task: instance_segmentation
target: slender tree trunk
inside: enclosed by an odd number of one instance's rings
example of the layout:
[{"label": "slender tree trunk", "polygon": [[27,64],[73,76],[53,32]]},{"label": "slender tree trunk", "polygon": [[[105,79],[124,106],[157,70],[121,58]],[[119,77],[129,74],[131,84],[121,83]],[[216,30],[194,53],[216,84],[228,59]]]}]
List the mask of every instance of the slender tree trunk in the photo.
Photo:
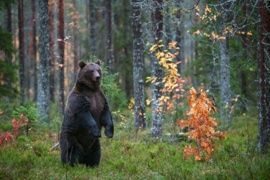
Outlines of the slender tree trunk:
[{"label": "slender tree trunk", "polygon": [[[12,33],[12,27],[11,6],[8,9],[7,7],[6,16],[6,30],[11,33]],[[12,64],[12,54],[8,52],[6,53],[5,54],[5,58],[6,64],[11,66]],[[5,76],[4,78],[5,82],[4,81],[5,86],[11,88],[12,86],[11,79],[10,81],[9,77]],[[11,98],[10,97],[6,97],[6,101],[9,102],[10,102]]]},{"label": "slender tree trunk", "polygon": [[32,61],[33,77],[33,84],[34,86],[33,91],[34,95],[33,100],[36,101],[37,101],[38,88],[37,67],[37,51],[36,34],[36,0],[32,0],[32,4],[31,2],[32,8],[32,29],[33,33],[32,40],[33,48]]},{"label": "slender tree trunk", "polygon": [[257,74],[258,82],[258,92],[257,90],[258,104],[259,123],[258,128],[258,147],[260,152],[263,152],[268,146],[270,142],[270,113],[269,109],[270,101],[270,69],[269,71],[270,63],[270,34],[270,11],[269,13],[270,2],[268,1],[259,0],[258,7],[258,11],[260,23],[258,23],[258,41],[259,39],[258,47],[257,60],[258,76]]},{"label": "slender tree trunk", "polygon": [[90,46],[91,56],[91,60],[94,61],[94,56],[96,55],[96,51],[95,34],[95,16],[94,11],[95,13],[94,4],[94,0],[89,0],[89,13],[90,17],[89,15],[90,25]]},{"label": "slender tree trunk", "polygon": [[166,23],[165,30],[167,38],[166,36],[166,42],[165,47],[168,47],[168,43],[169,44],[171,40],[170,36],[171,36],[170,30],[171,32],[170,27],[170,18],[171,18],[169,14],[169,6],[167,3],[166,10],[167,15],[165,20],[167,24]]},{"label": "slender tree trunk", "polygon": [[[228,121],[230,121],[229,107],[230,107],[231,103],[231,98],[230,71],[230,66],[229,47],[229,40],[228,33],[227,35],[223,35],[227,38],[224,40],[220,40],[220,87],[220,93],[222,104],[221,103],[220,113],[221,117],[228,116],[227,118],[229,118]],[[225,18],[223,18],[227,16],[226,8],[225,7],[227,6],[225,2],[221,8],[221,15],[222,13],[221,20],[221,31],[223,32],[224,29],[226,29],[226,23],[227,23]],[[228,105],[228,109],[227,107],[225,111],[225,105]],[[223,4],[225,1],[226,0],[222,0]]]},{"label": "slender tree trunk", "polygon": [[134,99],[135,103],[134,108],[135,112],[134,113],[135,127],[137,130],[142,129],[146,129],[145,108],[144,90],[143,71],[144,66],[142,58],[142,53],[141,24],[141,13],[140,4],[141,4],[140,0],[134,0],[132,1],[133,13],[133,70],[134,92]]},{"label": "slender tree trunk", "polygon": [[86,25],[86,33],[88,33],[89,26],[88,21],[89,23],[89,16],[88,11],[90,11],[90,7],[91,9],[90,5],[91,7],[90,2],[92,0],[85,0],[85,3],[86,5],[89,4],[89,9],[88,8],[88,6],[85,6],[85,11]]},{"label": "slender tree trunk", "polygon": [[111,74],[111,64],[112,60],[111,55],[111,0],[105,0],[106,14],[106,48],[105,52],[106,50],[106,54],[105,63],[107,67],[108,65],[108,73]]},{"label": "slender tree trunk", "polygon": [[24,93],[25,87],[25,83],[24,68],[25,64],[24,55],[24,7],[23,3],[24,4],[23,0],[18,0],[18,12],[19,30],[19,67],[20,85],[20,100],[23,105],[25,101],[25,91]]},{"label": "slender tree trunk", "polygon": [[[182,28],[183,20],[183,16],[181,12],[182,9],[180,9],[180,4],[179,4],[177,5],[179,9],[178,10],[176,16],[177,21],[176,26],[176,39],[177,45],[180,49],[178,50],[179,54],[176,58],[177,62],[182,62],[177,65],[178,74],[182,75],[183,73],[182,69],[183,63],[183,46],[182,48],[183,41]],[[181,99],[176,98],[176,102],[178,105],[181,101]],[[179,91],[175,93],[181,95],[181,91]],[[182,0],[179,2],[177,3],[182,3]]]},{"label": "slender tree trunk", "polygon": [[[161,111],[159,109],[159,100],[158,100],[162,95],[160,91],[162,88],[162,67],[158,64],[158,60],[155,55],[156,53],[157,52],[153,52],[151,56],[151,73],[152,77],[155,76],[157,77],[156,83],[152,83],[152,99],[155,99],[152,103],[152,126],[151,131],[152,137],[157,137],[162,138],[162,124],[163,120]],[[152,3],[153,8],[152,19],[153,43],[158,43],[158,40],[162,39],[161,38],[161,34],[163,23],[162,24],[163,17],[161,12],[162,10],[162,5],[163,1],[161,0],[153,0],[153,5]]]},{"label": "slender tree trunk", "polygon": [[77,35],[78,31],[77,24],[78,26],[77,21],[78,17],[77,19],[76,3],[76,0],[73,0],[74,12],[73,18],[74,22],[74,30],[73,28],[74,32],[74,85],[76,81],[76,75],[78,68],[78,60],[79,62],[78,57],[78,40]]},{"label": "slender tree trunk", "polygon": [[[199,59],[198,58],[198,47],[197,34],[195,34],[196,41],[195,42],[195,51],[194,49],[195,56],[195,60]],[[198,78],[194,78],[194,87],[197,88],[201,85],[200,84],[199,80],[196,79]],[[195,24],[199,23],[198,22],[198,10],[199,9],[195,8]],[[195,66],[193,66],[193,69],[192,67],[194,73],[197,73],[197,70]]]},{"label": "slender tree trunk", "polygon": [[49,5],[49,20],[50,32],[49,37],[50,55],[50,64],[49,62],[50,70],[50,101],[54,103],[55,101],[55,85],[54,87],[55,81],[55,74],[54,51],[54,11],[54,5],[52,0],[50,0]]},{"label": "slender tree trunk", "polygon": [[[244,50],[243,51],[243,59],[246,60],[247,58],[247,28],[248,30],[247,23],[247,0],[242,0],[244,1],[243,8],[244,16],[245,20],[244,25],[244,34],[242,34],[242,46]],[[245,72],[242,69],[240,72],[241,82],[241,86],[243,97],[244,95],[243,101],[241,105],[241,108],[243,112],[246,112],[246,103],[245,98],[247,98],[247,80]]]},{"label": "slender tree trunk", "polygon": [[64,74],[64,65],[65,67],[64,58],[64,50],[65,46],[64,39],[65,39],[64,34],[64,0],[59,0],[59,5],[58,9],[59,12],[58,17],[59,21],[58,28],[58,39],[62,40],[58,42],[59,58],[59,78],[58,76],[59,82],[59,111],[62,115],[64,112],[64,88],[65,90],[64,81],[65,83]]},{"label": "slender tree trunk", "polygon": [[193,46],[194,42],[192,38],[191,41],[191,45],[190,52],[191,54],[190,55],[191,59],[190,60],[191,68],[193,72],[191,72],[191,82],[194,88],[196,88],[195,85],[194,70],[193,62],[194,60],[194,46],[193,48],[194,44]]},{"label": "slender tree trunk", "polygon": [[49,123],[49,92],[49,19],[48,4],[48,0],[39,0],[39,68],[38,91],[37,108],[39,112],[39,116],[41,117],[48,116],[42,121],[45,123]]}]

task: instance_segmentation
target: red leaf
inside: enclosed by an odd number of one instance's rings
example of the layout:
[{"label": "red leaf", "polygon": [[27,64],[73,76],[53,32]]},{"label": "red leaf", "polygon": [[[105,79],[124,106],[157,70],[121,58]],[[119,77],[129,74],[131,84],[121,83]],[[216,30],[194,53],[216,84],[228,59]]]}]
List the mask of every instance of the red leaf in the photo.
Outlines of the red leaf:
[{"label": "red leaf", "polygon": [[12,125],[14,126],[17,122],[14,118],[12,121]]},{"label": "red leaf", "polygon": [[25,125],[27,125],[29,121],[27,118],[25,121]]},{"label": "red leaf", "polygon": [[18,123],[19,126],[23,125],[22,124],[21,120],[19,120]]},{"label": "red leaf", "polygon": [[20,117],[20,119],[24,119],[25,117],[23,113],[22,113]]}]

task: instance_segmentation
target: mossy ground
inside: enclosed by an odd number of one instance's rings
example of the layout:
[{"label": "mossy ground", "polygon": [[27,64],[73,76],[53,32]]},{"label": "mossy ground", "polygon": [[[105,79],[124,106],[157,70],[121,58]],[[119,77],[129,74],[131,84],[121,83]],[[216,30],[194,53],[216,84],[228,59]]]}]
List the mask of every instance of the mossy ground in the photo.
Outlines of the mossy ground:
[{"label": "mossy ground", "polygon": [[[150,137],[150,129],[136,133],[132,128],[127,129],[120,125],[116,121],[115,134],[114,139],[109,139],[104,136],[101,139],[102,155],[99,167],[95,168],[88,168],[83,165],[77,164],[74,168],[63,166],[60,161],[60,153],[59,146],[56,150],[50,151],[50,148],[55,144],[57,136],[57,130],[46,126],[41,125],[37,131],[33,132],[27,137],[22,135],[17,138],[15,142],[7,146],[4,151],[0,150],[0,179],[102,179],[270,179],[270,161],[269,150],[263,154],[258,153],[256,145],[258,121],[255,115],[252,117],[247,115],[234,118],[231,123],[225,140],[216,142],[216,154],[213,154],[211,160],[197,162],[192,158],[188,160],[183,160],[183,148],[188,145],[196,145],[191,141],[185,141],[173,140],[164,136],[162,143]],[[1,127],[7,126],[0,126],[0,132],[5,131]],[[164,128],[164,134],[169,131]]]}]

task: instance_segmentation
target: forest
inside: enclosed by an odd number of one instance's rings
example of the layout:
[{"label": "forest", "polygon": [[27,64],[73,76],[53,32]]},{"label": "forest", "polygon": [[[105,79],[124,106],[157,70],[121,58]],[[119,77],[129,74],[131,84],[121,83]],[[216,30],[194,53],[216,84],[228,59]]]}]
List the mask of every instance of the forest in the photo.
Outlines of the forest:
[{"label": "forest", "polygon": [[[0,0],[0,179],[188,179],[270,179],[270,12],[270,0],[113,0]],[[90,156],[98,159],[98,163],[88,167],[88,162]],[[99,146],[99,153],[94,154],[92,149]],[[94,93],[99,94],[101,98],[92,99]],[[80,96],[84,101],[76,99]],[[76,129],[74,133],[69,129]]]}]

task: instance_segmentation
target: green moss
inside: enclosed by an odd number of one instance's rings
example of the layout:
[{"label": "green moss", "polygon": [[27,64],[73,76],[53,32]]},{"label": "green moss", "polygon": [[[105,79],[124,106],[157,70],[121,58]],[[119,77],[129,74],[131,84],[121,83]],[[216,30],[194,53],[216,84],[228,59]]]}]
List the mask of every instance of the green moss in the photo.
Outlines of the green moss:
[{"label": "green moss", "polygon": [[197,144],[193,141],[172,142],[168,141],[160,143],[152,140],[149,134],[151,130],[141,131],[135,137],[135,131],[132,129],[115,129],[115,134],[120,136],[120,138],[109,139],[105,137],[101,138],[102,155],[100,164],[98,168],[88,168],[83,165],[76,164],[74,168],[63,166],[60,160],[60,149],[49,151],[56,141],[54,139],[57,135],[57,128],[53,128],[41,126],[28,137],[22,136],[13,143],[7,146],[4,151],[0,150],[0,179],[65,179],[67,174],[67,179],[269,179],[270,158],[269,153],[264,155],[259,155],[256,144],[257,130],[257,119],[253,117],[248,118],[249,126],[246,126],[247,118],[237,117],[233,122],[227,132],[226,139],[215,143],[216,147],[216,151],[212,156],[210,161],[195,162],[193,157],[188,160],[183,160],[183,148],[190,145],[193,146]]}]

